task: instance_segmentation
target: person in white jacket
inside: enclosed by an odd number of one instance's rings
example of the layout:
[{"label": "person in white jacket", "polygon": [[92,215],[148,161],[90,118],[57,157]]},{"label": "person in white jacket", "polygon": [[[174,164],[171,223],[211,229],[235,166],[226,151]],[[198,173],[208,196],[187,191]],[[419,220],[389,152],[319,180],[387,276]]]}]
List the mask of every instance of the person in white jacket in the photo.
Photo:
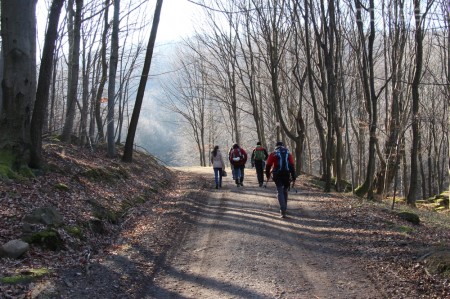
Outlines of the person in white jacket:
[{"label": "person in white jacket", "polygon": [[222,187],[222,176],[223,172],[225,169],[225,165],[222,154],[221,153],[217,144],[211,154],[211,164],[213,168],[214,172],[216,186],[214,187],[217,189]]}]

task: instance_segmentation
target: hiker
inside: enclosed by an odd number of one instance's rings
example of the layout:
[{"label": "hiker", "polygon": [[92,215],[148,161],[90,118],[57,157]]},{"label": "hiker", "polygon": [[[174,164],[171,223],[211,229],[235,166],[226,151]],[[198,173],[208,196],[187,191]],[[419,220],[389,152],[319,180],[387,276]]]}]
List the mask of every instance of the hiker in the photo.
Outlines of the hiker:
[{"label": "hiker", "polygon": [[235,180],[237,187],[242,186],[243,186],[244,176],[244,170],[247,159],[247,155],[246,151],[237,144],[234,144],[229,154],[229,160],[230,162],[233,166],[233,179]]},{"label": "hiker", "polygon": [[[235,180],[234,173],[235,175],[234,168],[234,167],[232,163],[230,163],[230,167],[233,181]],[[233,146],[232,145],[228,153],[228,156],[229,158],[233,150]]]},{"label": "hiker", "polygon": [[211,163],[214,171],[215,181],[215,185],[216,183],[215,189],[222,188],[222,176],[223,172],[225,169],[225,164],[221,153],[218,145],[216,145],[213,150],[211,154]]},{"label": "hiker", "polygon": [[277,198],[279,202],[280,210],[280,214],[282,218],[286,217],[287,204],[288,196],[288,191],[290,187],[290,176],[294,183],[296,179],[295,167],[294,160],[292,155],[286,147],[285,148],[283,142],[280,141],[276,143],[275,150],[269,156],[266,162],[266,176],[268,181],[272,173],[272,177],[277,189]]},{"label": "hiker", "polygon": [[251,163],[252,167],[255,167],[258,181],[259,185],[259,187],[262,187],[264,182],[264,164],[268,157],[268,153],[266,149],[262,146],[261,147],[261,142],[258,141],[256,146],[253,150],[251,158]]}]

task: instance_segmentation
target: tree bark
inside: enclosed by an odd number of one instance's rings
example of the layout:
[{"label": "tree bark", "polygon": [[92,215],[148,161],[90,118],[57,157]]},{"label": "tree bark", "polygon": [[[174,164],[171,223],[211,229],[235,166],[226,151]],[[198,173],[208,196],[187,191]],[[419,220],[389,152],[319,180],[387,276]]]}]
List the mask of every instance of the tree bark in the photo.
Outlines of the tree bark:
[{"label": "tree bark", "polygon": [[419,90],[422,72],[423,56],[423,44],[422,29],[420,13],[420,0],[414,0],[415,18],[416,31],[415,32],[415,70],[413,82],[411,87],[412,97],[412,145],[411,150],[410,173],[410,181],[409,190],[407,196],[407,204],[411,206],[415,207],[418,178],[418,155],[420,134],[419,125],[419,121],[420,117],[419,112],[419,103],[420,97]]},{"label": "tree bark", "polygon": [[132,162],[132,158],[134,141],[135,136],[140,112],[143,100],[144,93],[147,80],[151,64],[152,58],[160,16],[163,0],[157,0],[153,20],[151,32],[149,39],[142,73],[136,97],[135,105],[133,111],[127,136],[125,145],[124,152],[122,159],[125,162]]},{"label": "tree bark", "polygon": [[119,45],[118,36],[119,26],[119,22],[120,0],[114,0],[114,6],[113,27],[111,41],[111,49],[109,70],[108,91],[108,106],[107,121],[107,142],[108,156],[113,158],[116,154],[114,134],[115,130],[114,124],[115,100],[115,88],[118,59],[118,51]]},{"label": "tree bark", "polygon": [[57,38],[58,38],[58,29],[59,19],[64,0],[53,0],[50,10],[48,26],[43,49],[36,95],[36,101],[34,107],[31,123],[30,132],[32,146],[31,151],[30,167],[39,168],[42,166],[42,132],[44,124],[44,120],[48,105],[50,85]]},{"label": "tree bark", "polygon": [[[66,119],[64,125],[61,139],[66,142],[71,142],[71,138],[76,112],[76,108],[79,73],[79,62],[81,33],[81,28],[82,18],[81,20],[83,5],[83,0],[75,0],[76,8],[75,12],[73,12],[73,27],[68,29],[73,31],[73,39],[71,45],[71,51],[69,59],[69,74],[68,87],[67,102]],[[73,11],[73,7],[70,4],[69,0],[69,11]]]},{"label": "tree bark", "polygon": [[15,170],[19,170],[23,167],[27,167],[30,162],[31,152],[31,141],[30,130],[32,113],[36,95],[36,19],[35,15],[36,5],[36,0],[19,0],[15,1],[1,1],[1,32],[4,62],[2,86],[3,90],[2,105],[0,116],[0,152],[2,152],[0,163],[6,165]]}]

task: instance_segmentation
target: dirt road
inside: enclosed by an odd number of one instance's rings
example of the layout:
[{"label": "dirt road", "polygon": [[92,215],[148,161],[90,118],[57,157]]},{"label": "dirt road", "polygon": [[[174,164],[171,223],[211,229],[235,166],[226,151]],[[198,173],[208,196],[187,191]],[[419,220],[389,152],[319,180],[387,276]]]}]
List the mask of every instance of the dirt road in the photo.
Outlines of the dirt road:
[{"label": "dirt road", "polygon": [[[257,186],[254,169],[246,169],[246,176],[243,187],[236,187],[230,177],[225,178],[224,188],[207,190],[199,208],[196,223],[183,238],[179,247],[169,253],[164,266],[155,276],[154,285],[150,288],[147,298],[383,298],[366,274],[360,262],[353,254],[349,254],[340,243],[341,236],[346,233],[338,230],[333,224],[333,219],[327,219],[327,215],[317,198],[318,194],[314,191],[301,189],[289,191],[288,212],[288,219],[279,218],[279,209],[274,185],[271,181],[265,189]],[[211,169],[196,169],[192,168],[188,171],[206,172],[211,176]]]}]

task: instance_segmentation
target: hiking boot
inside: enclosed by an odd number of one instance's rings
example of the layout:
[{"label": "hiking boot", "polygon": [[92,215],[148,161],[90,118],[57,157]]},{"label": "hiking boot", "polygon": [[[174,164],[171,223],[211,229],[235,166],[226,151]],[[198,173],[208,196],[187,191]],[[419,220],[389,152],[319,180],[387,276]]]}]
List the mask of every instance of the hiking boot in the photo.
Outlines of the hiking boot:
[{"label": "hiking boot", "polygon": [[241,181],[240,186],[244,186],[242,182]]},{"label": "hiking boot", "polygon": [[281,210],[280,211],[280,217],[282,218],[286,218],[286,211],[284,210],[285,211]]},{"label": "hiking boot", "polygon": [[215,189],[218,189],[218,186],[216,184]]}]

